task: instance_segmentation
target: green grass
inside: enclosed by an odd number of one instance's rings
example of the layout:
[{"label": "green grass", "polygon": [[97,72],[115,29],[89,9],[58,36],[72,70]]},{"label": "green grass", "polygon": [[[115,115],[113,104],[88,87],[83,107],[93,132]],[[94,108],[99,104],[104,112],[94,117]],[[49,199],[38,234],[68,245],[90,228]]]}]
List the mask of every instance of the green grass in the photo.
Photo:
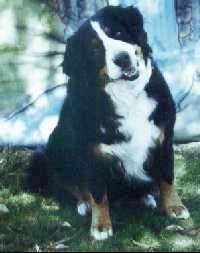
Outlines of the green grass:
[{"label": "green grass", "polygon": [[[110,239],[104,242],[95,242],[90,239],[89,235],[90,217],[81,217],[77,215],[74,206],[69,205],[65,208],[59,207],[57,203],[51,199],[44,198],[24,192],[23,187],[30,151],[24,150],[18,151],[7,148],[0,151],[0,203],[6,204],[10,212],[6,215],[0,215],[0,251],[36,251],[36,249],[47,251],[59,251],[61,244],[65,245],[65,251],[143,251],[147,252],[158,251],[200,251],[200,237],[198,233],[192,234],[175,231],[168,231],[166,227],[176,222],[164,216],[158,210],[151,210],[143,208],[139,205],[111,206],[111,214],[114,232],[114,236]],[[198,227],[200,223],[200,215],[199,211],[200,203],[200,156],[196,151],[191,152],[177,151],[175,163],[176,169],[178,190],[184,202],[190,210],[194,222],[193,226]]]}]

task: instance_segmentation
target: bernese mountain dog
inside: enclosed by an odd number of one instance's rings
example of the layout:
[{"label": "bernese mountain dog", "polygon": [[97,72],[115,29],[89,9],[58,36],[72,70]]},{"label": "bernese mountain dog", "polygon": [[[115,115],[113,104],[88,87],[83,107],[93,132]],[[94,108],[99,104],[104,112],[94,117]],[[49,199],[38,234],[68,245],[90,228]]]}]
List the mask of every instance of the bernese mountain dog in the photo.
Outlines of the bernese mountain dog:
[{"label": "bernese mountain dog", "polygon": [[80,27],[77,32],[68,39],[63,64],[63,70],[69,77],[69,82],[67,88],[68,92],[62,108],[57,126],[51,134],[44,151],[38,152],[33,156],[30,168],[29,182],[33,190],[37,188],[42,192],[52,192],[56,194],[64,194],[68,189],[77,199],[77,209],[80,215],[85,215],[90,209],[92,218],[90,232],[93,239],[102,240],[109,238],[113,233],[109,211],[109,203],[115,199],[123,199],[128,196],[133,198],[148,195],[156,186],[160,191],[161,206],[167,215],[177,218],[189,218],[189,213],[187,209],[182,203],[175,188],[174,174],[173,132],[175,120],[175,106],[167,84],[152,57],[152,51],[147,40],[147,34],[144,29],[142,13],[135,7],[108,6],[100,10]]}]

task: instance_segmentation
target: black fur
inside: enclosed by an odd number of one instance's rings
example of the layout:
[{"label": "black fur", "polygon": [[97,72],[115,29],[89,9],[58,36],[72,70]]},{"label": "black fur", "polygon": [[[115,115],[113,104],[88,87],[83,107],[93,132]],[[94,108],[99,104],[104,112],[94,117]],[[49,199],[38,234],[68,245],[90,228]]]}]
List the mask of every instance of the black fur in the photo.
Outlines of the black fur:
[{"label": "black fur", "polygon": [[[153,183],[145,184],[139,181],[127,180],[124,175],[123,168],[116,157],[110,160],[102,158],[94,153],[94,147],[100,143],[110,144],[123,141],[127,138],[118,132],[119,120],[120,116],[116,114],[114,106],[109,96],[105,93],[103,88],[106,83],[106,78],[102,79],[98,72],[105,66],[105,51],[102,43],[99,39],[95,45],[92,44],[93,39],[98,39],[96,34],[89,24],[89,20],[68,40],[63,65],[63,70],[70,78],[68,85],[68,93],[63,105],[60,115],[58,124],[50,136],[42,156],[41,153],[32,159],[31,168],[31,180],[32,190],[36,188],[40,191],[54,193],[54,195],[62,195],[66,190],[66,186],[79,185],[80,189],[85,188],[92,194],[96,201],[101,201],[104,191],[108,191],[110,198],[127,196],[130,192],[132,197],[134,192],[136,196],[142,195],[153,187],[154,183],[158,184],[162,180],[172,183],[174,177],[173,172],[173,150],[172,143],[175,118],[175,107],[168,87],[162,75],[154,62],[154,69],[150,80],[145,89],[149,97],[154,98],[158,103],[157,109],[153,112],[150,118],[158,127],[162,126],[165,130],[165,138],[162,144],[151,150],[148,159],[144,165],[145,170],[154,178]],[[142,49],[144,58],[151,57],[151,49],[147,41],[147,35],[143,28],[143,18],[139,11],[135,8],[107,7],[97,13],[91,20],[98,20],[103,28],[107,26],[114,28],[107,31],[108,36],[130,43],[139,45]],[[100,125],[106,129],[105,135],[99,131]],[[119,29],[121,31],[120,35],[116,33]]]}]

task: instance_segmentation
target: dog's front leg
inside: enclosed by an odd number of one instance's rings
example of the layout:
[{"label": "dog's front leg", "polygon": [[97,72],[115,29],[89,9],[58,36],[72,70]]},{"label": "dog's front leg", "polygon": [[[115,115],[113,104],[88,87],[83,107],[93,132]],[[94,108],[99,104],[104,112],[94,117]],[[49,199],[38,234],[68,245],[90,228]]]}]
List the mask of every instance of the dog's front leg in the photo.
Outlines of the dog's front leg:
[{"label": "dog's front leg", "polygon": [[107,195],[106,192],[103,196],[102,200],[97,202],[92,195],[91,193],[91,198],[92,216],[92,220],[90,232],[92,238],[96,240],[103,240],[107,239],[113,235],[113,233],[110,216],[109,211],[109,204]]},{"label": "dog's front leg", "polygon": [[109,166],[112,159],[111,157],[105,154],[100,150],[99,146],[94,146],[92,150],[93,155],[93,159],[89,159],[90,163],[88,167],[89,167],[88,180],[88,187],[90,195],[90,203],[92,211],[92,220],[91,224],[90,233],[91,237],[96,240],[103,240],[107,239],[113,235],[112,226],[109,211],[109,201],[107,193],[107,184],[109,176]]},{"label": "dog's front leg", "polygon": [[173,218],[182,219],[186,219],[190,217],[189,211],[187,209],[183,204],[177,192],[174,181],[172,183],[168,183],[164,181],[160,182],[160,189],[162,205],[162,210],[169,216]]},{"label": "dog's front leg", "polygon": [[160,185],[161,206],[162,210],[169,216],[174,218],[181,219],[186,219],[190,217],[189,211],[187,209],[183,204],[180,198],[176,189],[175,181],[174,176],[174,154],[172,140],[171,138],[166,138],[168,139],[165,139],[161,147],[161,163],[160,161],[161,171]]}]

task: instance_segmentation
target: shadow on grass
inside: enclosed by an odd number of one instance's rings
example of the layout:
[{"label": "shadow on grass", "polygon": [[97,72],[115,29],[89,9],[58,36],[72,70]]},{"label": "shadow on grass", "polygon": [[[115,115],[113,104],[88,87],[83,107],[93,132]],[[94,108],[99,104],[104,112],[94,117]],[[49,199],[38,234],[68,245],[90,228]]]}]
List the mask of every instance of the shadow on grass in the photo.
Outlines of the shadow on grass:
[{"label": "shadow on grass", "polygon": [[[53,243],[64,238],[70,241],[70,238],[75,236],[79,230],[79,226],[84,227],[80,219],[75,215],[70,207],[66,209],[60,209],[58,205],[51,199],[45,199],[38,196],[34,196],[30,194],[22,193],[13,195],[11,194],[5,198],[1,198],[3,194],[0,193],[1,199],[7,206],[10,212],[6,217],[1,217],[0,226],[0,251],[21,251],[34,250],[35,245],[39,245],[43,250],[47,250],[52,247],[53,249]],[[8,189],[7,192],[9,194]]]}]

